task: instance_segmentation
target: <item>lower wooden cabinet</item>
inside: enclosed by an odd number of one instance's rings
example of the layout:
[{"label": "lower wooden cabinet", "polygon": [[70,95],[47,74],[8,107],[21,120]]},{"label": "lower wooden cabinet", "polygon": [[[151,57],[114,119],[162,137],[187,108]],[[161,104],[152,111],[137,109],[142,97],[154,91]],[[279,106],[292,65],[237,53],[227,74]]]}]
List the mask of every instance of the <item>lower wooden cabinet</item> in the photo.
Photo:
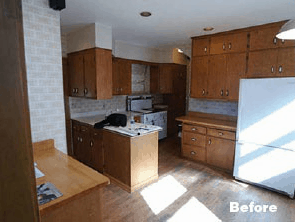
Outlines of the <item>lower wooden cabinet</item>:
[{"label": "lower wooden cabinet", "polygon": [[96,130],[89,126],[78,123],[80,122],[73,121],[72,124],[73,145],[73,149],[74,157],[81,162],[85,164],[102,173],[103,171],[103,166],[104,162],[103,155],[103,145],[102,130]]},{"label": "lower wooden cabinet", "polygon": [[182,151],[181,149],[182,156],[190,159],[200,161],[208,164],[222,169],[228,172],[232,172],[233,170],[234,155],[235,149],[235,132],[222,129],[212,128],[197,125],[183,124],[182,137]]}]

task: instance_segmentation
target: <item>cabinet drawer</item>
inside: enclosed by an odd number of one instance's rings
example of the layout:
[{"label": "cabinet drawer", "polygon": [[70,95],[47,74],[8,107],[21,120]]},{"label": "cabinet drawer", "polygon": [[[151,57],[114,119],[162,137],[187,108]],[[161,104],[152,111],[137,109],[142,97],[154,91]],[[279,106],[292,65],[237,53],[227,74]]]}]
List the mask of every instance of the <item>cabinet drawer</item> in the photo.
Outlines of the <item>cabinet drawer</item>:
[{"label": "cabinet drawer", "polygon": [[80,125],[82,126],[80,126],[81,132],[88,132],[89,131],[89,127],[85,126]]},{"label": "cabinet drawer", "polygon": [[195,160],[197,160],[205,162],[206,160],[206,149],[204,147],[200,147],[185,145],[183,145],[182,148],[182,156]]},{"label": "cabinet drawer", "polygon": [[208,135],[212,136],[226,139],[235,140],[235,132],[228,131],[216,129],[212,129],[208,128],[207,135]]},{"label": "cabinet drawer", "polygon": [[192,125],[188,125],[184,124],[183,126],[183,130],[185,131],[197,133],[204,134],[206,134],[206,128],[204,127]]},{"label": "cabinet drawer", "polygon": [[198,133],[183,132],[183,144],[193,145],[203,147],[205,147],[206,137],[205,135],[197,134]]}]

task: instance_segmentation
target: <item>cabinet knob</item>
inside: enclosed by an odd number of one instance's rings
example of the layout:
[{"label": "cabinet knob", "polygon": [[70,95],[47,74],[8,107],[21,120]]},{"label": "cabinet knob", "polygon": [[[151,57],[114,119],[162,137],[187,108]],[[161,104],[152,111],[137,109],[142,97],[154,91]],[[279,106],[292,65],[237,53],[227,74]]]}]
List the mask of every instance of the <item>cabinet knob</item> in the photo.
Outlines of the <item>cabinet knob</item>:
[{"label": "cabinet knob", "polygon": [[232,45],[233,44],[229,43],[228,47],[231,51],[232,46]]},{"label": "cabinet knob", "polygon": [[223,49],[224,51],[226,47],[225,42],[222,47]]},{"label": "cabinet knob", "polygon": [[283,69],[281,65],[280,65],[278,69],[279,73],[282,73]]},{"label": "cabinet knob", "polygon": [[224,134],[221,132],[219,132],[218,135],[221,136]]},{"label": "cabinet knob", "polygon": [[207,51],[207,47],[205,47],[204,50],[205,54]]},{"label": "cabinet knob", "polygon": [[79,90],[77,89],[79,88],[76,88],[76,92],[77,94]]},{"label": "cabinet knob", "polygon": [[191,138],[192,141],[196,141],[196,138]]},{"label": "cabinet knob", "polygon": [[90,141],[90,147],[93,147],[93,141]]},{"label": "cabinet knob", "polygon": [[229,96],[229,90],[226,90],[226,96]]},{"label": "cabinet knob", "polygon": [[75,88],[73,88],[72,92],[75,93]]},{"label": "cabinet knob", "polygon": [[191,155],[195,155],[197,153],[193,151],[190,152]]},{"label": "cabinet knob", "polygon": [[202,95],[205,95],[205,90],[203,88],[202,93]]},{"label": "cabinet knob", "polygon": [[80,137],[77,138],[78,142],[80,141]]},{"label": "cabinet knob", "polygon": [[272,65],[271,69],[271,73],[274,73],[274,67]]},{"label": "cabinet knob", "polygon": [[84,90],[84,94],[86,95],[88,93],[88,89],[86,87]]},{"label": "cabinet knob", "polygon": [[224,94],[223,90],[221,90],[220,93],[221,96],[225,95]]},{"label": "cabinet knob", "polygon": [[193,131],[194,131],[198,130],[195,128],[190,129]]},{"label": "cabinet knob", "polygon": [[208,142],[209,146],[212,142],[211,139],[209,139]]},{"label": "cabinet knob", "polygon": [[124,88],[120,88],[121,93],[123,89]]},{"label": "cabinet knob", "polygon": [[277,38],[275,36],[273,39],[273,44],[275,44],[276,46],[277,42]]},{"label": "cabinet knob", "polygon": [[83,140],[81,136],[80,138],[80,142],[83,142]]},{"label": "cabinet knob", "polygon": [[281,41],[283,45],[285,42],[285,40],[283,39]]}]

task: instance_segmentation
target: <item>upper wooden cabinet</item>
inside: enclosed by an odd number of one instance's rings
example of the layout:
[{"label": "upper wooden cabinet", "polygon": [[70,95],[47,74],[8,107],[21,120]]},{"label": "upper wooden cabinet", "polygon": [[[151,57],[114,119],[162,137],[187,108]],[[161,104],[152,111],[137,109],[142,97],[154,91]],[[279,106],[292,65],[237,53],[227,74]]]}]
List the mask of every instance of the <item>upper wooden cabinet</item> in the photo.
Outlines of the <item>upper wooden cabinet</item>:
[{"label": "upper wooden cabinet", "polygon": [[159,67],[159,93],[165,94],[169,94],[173,93],[173,79],[175,71],[175,66],[172,64],[160,64]]},{"label": "upper wooden cabinet", "polygon": [[194,57],[192,58],[191,75],[190,95],[193,98],[205,98],[207,95],[207,89],[208,69],[208,65],[209,57],[207,56],[202,56],[200,57]]},{"label": "upper wooden cabinet", "polygon": [[247,32],[240,32],[242,33],[229,34],[221,35],[213,37],[211,37],[210,52],[211,55],[218,54],[228,53],[239,52],[245,52],[247,49],[247,41],[248,43],[247,36]]},{"label": "upper wooden cabinet", "polygon": [[95,49],[90,49],[68,54],[68,62],[70,81],[71,96],[75,96],[96,99],[110,99],[112,96],[112,58],[111,51],[106,49],[94,48]]},{"label": "upper wooden cabinet", "polygon": [[281,25],[275,25],[270,27],[264,28],[258,28],[250,32],[250,51],[254,50],[269,49],[281,47],[290,47],[295,46],[295,41],[287,40],[281,40],[276,38],[276,34],[280,31]]},{"label": "upper wooden cabinet", "polygon": [[151,65],[150,68],[150,93],[151,93],[155,94],[159,92],[159,66],[157,65]]},{"label": "upper wooden cabinet", "polygon": [[249,66],[248,70],[247,77],[284,77],[295,76],[295,47],[289,47],[287,48],[271,49],[258,51],[254,51],[249,53],[249,61],[248,66]]},{"label": "upper wooden cabinet", "polygon": [[204,38],[202,39],[193,39],[192,42],[192,49],[193,47],[192,53],[193,51],[192,56],[198,56],[209,55],[209,48],[210,50],[209,43],[209,38]]},{"label": "upper wooden cabinet", "polygon": [[131,63],[129,60],[125,59],[117,58],[113,58],[113,70],[112,74],[113,78],[113,91],[112,89],[113,95],[130,95],[131,93],[131,67]]}]

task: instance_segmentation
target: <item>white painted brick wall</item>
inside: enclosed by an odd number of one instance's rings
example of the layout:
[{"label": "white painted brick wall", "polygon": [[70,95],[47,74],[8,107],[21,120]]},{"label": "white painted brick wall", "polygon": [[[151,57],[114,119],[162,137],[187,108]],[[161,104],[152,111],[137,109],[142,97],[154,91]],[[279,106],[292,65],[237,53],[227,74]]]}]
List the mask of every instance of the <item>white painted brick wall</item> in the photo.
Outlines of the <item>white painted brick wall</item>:
[{"label": "white painted brick wall", "polygon": [[56,147],[67,154],[66,143],[65,119],[63,89],[62,66],[61,33],[60,32],[60,12],[49,8],[49,0],[23,0],[23,21],[25,45],[25,56],[27,71],[28,92],[32,137],[33,142],[41,141],[47,139],[54,139]]}]

